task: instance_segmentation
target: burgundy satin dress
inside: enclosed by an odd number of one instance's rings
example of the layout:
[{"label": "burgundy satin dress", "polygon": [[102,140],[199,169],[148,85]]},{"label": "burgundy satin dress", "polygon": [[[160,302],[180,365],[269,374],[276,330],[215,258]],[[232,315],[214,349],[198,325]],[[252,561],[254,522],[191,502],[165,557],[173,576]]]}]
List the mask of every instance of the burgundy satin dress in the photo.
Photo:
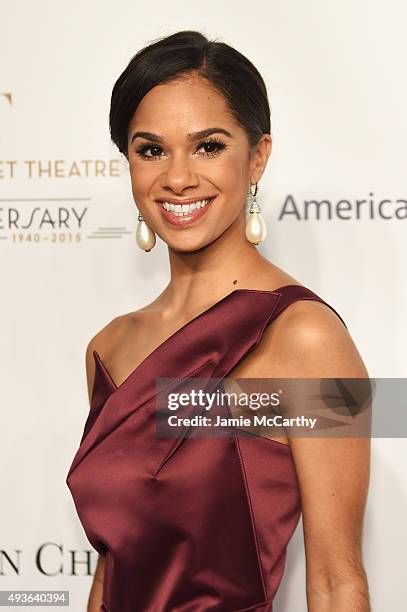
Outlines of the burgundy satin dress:
[{"label": "burgundy satin dress", "polygon": [[272,603],[284,572],[287,546],[301,515],[300,493],[290,445],[255,435],[228,437],[186,437],[174,446],[174,440],[156,436],[155,406],[156,378],[224,378],[259,343],[266,327],[288,306],[297,300],[310,299],[325,303],[343,320],[333,308],[308,288],[296,285],[287,285],[273,291],[236,289],[183,326],[160,345],[117,387],[95,350],[96,370],[90,410],[81,440],[66,479],[79,517],[91,546],[105,558],[105,567],[102,612],[214,612],[273,611]]}]

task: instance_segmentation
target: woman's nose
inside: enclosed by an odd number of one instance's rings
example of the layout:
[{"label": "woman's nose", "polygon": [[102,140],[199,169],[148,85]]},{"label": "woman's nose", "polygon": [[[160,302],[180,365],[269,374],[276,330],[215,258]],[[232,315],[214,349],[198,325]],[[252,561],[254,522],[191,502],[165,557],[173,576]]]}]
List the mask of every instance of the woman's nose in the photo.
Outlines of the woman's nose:
[{"label": "woman's nose", "polygon": [[181,191],[187,187],[192,186],[196,186],[198,183],[197,174],[193,167],[193,161],[186,154],[179,153],[171,157],[168,161],[166,170],[163,174],[162,179],[162,186],[170,188],[175,191]]}]

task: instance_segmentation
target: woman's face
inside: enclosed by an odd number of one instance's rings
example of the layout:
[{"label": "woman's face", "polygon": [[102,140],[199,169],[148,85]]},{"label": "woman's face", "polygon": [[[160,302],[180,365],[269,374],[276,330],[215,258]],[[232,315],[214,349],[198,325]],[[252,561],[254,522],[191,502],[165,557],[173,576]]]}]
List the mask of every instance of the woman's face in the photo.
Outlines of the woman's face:
[{"label": "woman's face", "polygon": [[259,181],[271,150],[271,138],[266,134],[262,145],[251,151],[246,133],[231,114],[224,98],[212,88],[206,80],[196,76],[189,76],[173,82],[156,86],[147,93],[141,101],[129,125],[128,138],[128,156],[133,196],[138,208],[153,231],[174,250],[189,252],[206,246],[236,224],[244,224],[244,207],[249,184]]}]

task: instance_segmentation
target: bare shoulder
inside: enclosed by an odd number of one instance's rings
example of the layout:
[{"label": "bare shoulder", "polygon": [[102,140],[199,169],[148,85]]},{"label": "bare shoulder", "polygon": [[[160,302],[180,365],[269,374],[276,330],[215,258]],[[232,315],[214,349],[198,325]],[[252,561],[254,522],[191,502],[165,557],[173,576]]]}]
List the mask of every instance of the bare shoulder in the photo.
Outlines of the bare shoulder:
[{"label": "bare shoulder", "polygon": [[91,399],[91,395],[93,387],[95,372],[95,364],[94,351],[96,351],[103,361],[105,355],[109,353],[120,340],[126,332],[131,320],[135,313],[127,313],[118,315],[112,319],[96,333],[92,336],[87,345],[85,353],[85,362],[89,402]]},{"label": "bare shoulder", "polygon": [[[315,299],[299,299],[288,305],[265,329],[260,342],[255,351],[236,369],[241,375],[249,377],[315,377],[368,377],[366,368],[348,329],[333,308],[336,309],[335,304],[328,304]],[[261,274],[253,275],[252,285],[256,288],[274,291],[291,285],[295,285],[305,289],[311,289],[276,265],[268,262],[262,268]]]},{"label": "bare shoulder", "polygon": [[92,363],[94,349],[102,357],[108,355],[135,327],[140,327],[146,324],[150,310],[152,309],[152,304],[149,304],[136,310],[120,314],[114,317],[89,340],[86,350],[86,356],[87,362]]},{"label": "bare shoulder", "polygon": [[284,376],[291,377],[363,377],[368,376],[366,368],[355,344],[347,328],[335,312],[327,304],[314,300],[297,300],[289,305],[266,329],[262,343],[262,352],[266,355],[273,356],[272,363],[278,363],[279,375],[284,371]]},{"label": "bare shoulder", "polygon": [[125,329],[129,322],[131,313],[124,313],[116,316],[112,319],[95,334],[91,338],[88,343],[86,350],[87,357],[92,357],[93,352],[95,349],[97,353],[104,354],[106,350],[112,342],[114,342],[116,337],[123,334]]}]

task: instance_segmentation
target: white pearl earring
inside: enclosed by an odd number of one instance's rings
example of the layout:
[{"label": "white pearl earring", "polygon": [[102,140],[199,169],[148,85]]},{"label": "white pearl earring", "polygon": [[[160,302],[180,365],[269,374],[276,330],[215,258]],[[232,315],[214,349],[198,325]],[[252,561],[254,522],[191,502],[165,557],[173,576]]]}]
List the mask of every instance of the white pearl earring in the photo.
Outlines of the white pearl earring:
[{"label": "white pearl earring", "polygon": [[254,194],[251,190],[251,185],[249,186],[248,195],[250,195],[252,201],[246,218],[246,223],[245,234],[248,241],[256,245],[265,240],[267,233],[267,229],[265,221],[261,213],[260,205],[256,202],[256,197],[258,189],[258,184],[256,182]]},{"label": "white pearl earring", "polygon": [[137,244],[140,248],[146,252],[149,252],[155,246],[156,240],[156,235],[147,224],[144,218],[140,212],[138,218],[139,223],[138,224],[136,232],[136,240]]}]

